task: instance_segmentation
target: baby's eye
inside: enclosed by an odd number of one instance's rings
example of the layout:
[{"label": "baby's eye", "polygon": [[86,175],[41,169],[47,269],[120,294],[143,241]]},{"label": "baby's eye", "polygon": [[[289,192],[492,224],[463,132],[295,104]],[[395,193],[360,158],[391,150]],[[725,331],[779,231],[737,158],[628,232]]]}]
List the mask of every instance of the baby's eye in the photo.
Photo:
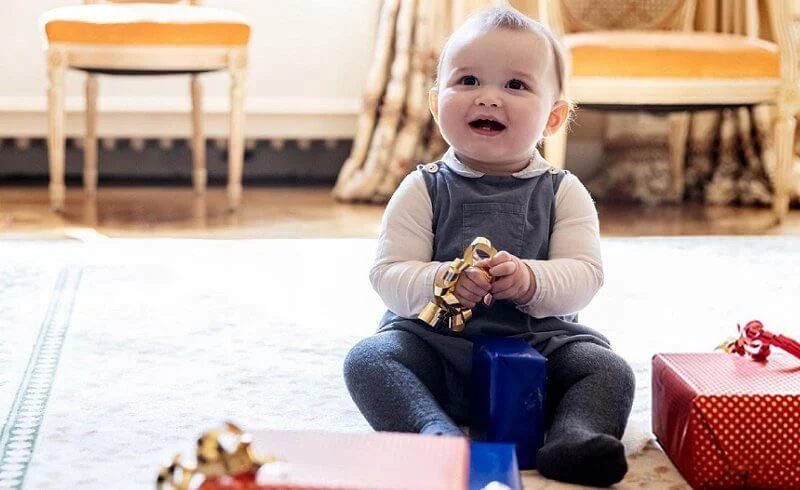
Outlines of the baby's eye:
[{"label": "baby's eye", "polygon": [[473,85],[478,85],[479,83],[477,78],[471,75],[468,75],[463,77],[459,80],[459,84],[472,86]]},{"label": "baby's eye", "polygon": [[528,88],[526,84],[520,80],[516,79],[513,79],[506,83],[507,88],[509,88],[515,90],[525,90]]}]

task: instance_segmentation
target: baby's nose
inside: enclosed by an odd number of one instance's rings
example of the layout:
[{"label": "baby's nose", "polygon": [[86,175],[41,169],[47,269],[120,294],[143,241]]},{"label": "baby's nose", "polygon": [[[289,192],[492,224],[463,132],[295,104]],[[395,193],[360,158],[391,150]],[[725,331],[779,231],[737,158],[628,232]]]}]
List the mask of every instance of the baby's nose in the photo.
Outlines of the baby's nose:
[{"label": "baby's nose", "polygon": [[487,107],[501,107],[502,105],[501,99],[495,95],[490,93],[484,93],[477,96],[475,100],[475,105]]}]

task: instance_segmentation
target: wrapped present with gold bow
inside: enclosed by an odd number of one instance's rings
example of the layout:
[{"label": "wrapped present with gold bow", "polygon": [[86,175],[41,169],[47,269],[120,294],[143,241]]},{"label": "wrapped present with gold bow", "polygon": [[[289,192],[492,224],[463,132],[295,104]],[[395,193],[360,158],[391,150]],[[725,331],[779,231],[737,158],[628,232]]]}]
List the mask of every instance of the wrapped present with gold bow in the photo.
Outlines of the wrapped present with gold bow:
[{"label": "wrapped present with gold bow", "polygon": [[[652,421],[654,434],[675,465],[693,488],[768,488],[779,489],[800,488],[800,363],[800,359],[791,355],[792,344],[787,337],[769,334],[762,337],[764,330],[751,322],[750,328],[740,328],[740,344],[728,351],[735,354],[751,354],[758,362],[743,356],[726,353],[701,353],[657,354],[652,361]],[[774,352],[767,361],[768,350],[762,348],[769,345],[790,347],[786,352]],[[725,345],[738,345],[735,340]]]},{"label": "wrapped present with gold bow", "polygon": [[[395,433],[339,433],[314,431],[269,430],[244,434],[245,446],[239,441],[230,448],[225,448],[217,432],[208,432],[198,439],[197,465],[178,465],[179,457],[159,474],[157,488],[165,490],[184,490],[189,488],[203,490],[248,490],[289,489],[318,490],[334,489],[373,490],[407,488],[424,488],[434,490],[464,490],[468,489],[470,460],[469,442],[467,438],[443,437]],[[188,486],[194,478],[201,479],[199,486]]]}]

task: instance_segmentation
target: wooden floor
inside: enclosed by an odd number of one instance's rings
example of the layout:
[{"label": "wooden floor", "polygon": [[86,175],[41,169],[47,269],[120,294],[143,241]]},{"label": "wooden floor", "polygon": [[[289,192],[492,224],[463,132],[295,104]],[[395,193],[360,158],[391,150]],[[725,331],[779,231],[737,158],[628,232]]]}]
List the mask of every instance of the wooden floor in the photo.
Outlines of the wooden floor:
[{"label": "wooden floor", "polygon": [[[331,196],[329,188],[311,187],[249,187],[245,189],[241,210],[237,214],[226,213],[224,188],[211,188],[205,198],[196,198],[189,187],[101,187],[96,201],[87,200],[79,187],[68,189],[66,209],[60,213],[50,212],[47,191],[44,187],[0,187],[0,237],[39,236],[59,236],[86,233],[117,237],[135,236],[228,238],[375,237],[383,210],[382,205],[337,203]],[[765,208],[708,207],[693,203],[680,206],[648,207],[632,204],[601,204],[599,208],[602,235],[608,236],[727,235],[800,235],[800,210],[793,210],[781,226],[774,226],[771,212]]]}]

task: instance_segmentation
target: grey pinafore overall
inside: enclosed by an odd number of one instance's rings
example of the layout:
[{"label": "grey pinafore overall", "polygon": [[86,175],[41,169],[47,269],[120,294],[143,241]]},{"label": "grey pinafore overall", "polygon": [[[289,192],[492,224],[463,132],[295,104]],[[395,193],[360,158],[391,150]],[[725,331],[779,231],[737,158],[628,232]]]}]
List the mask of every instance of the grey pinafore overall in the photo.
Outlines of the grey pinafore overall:
[{"label": "grey pinafore overall", "polygon": [[[442,162],[417,167],[423,174],[433,207],[432,229],[434,237],[432,260],[446,262],[461,256],[474,238],[480,236],[488,238],[496,250],[504,250],[522,259],[548,260],[550,239],[555,217],[555,195],[566,171],[548,171],[530,178],[510,176],[486,175],[476,178],[459,175]],[[609,347],[609,342],[603,335],[566,317],[535,318],[520,310],[510,301],[498,300],[490,308],[480,305],[473,310],[473,316],[462,333],[449,333],[446,328],[435,330],[420,320],[402,318],[390,311],[382,317],[378,332],[402,330],[419,336],[437,351],[445,361],[449,400],[443,408],[456,419],[465,419],[469,409],[469,378],[471,370],[472,343],[470,339],[477,335],[521,337],[545,356],[570,342],[587,341]]]}]

